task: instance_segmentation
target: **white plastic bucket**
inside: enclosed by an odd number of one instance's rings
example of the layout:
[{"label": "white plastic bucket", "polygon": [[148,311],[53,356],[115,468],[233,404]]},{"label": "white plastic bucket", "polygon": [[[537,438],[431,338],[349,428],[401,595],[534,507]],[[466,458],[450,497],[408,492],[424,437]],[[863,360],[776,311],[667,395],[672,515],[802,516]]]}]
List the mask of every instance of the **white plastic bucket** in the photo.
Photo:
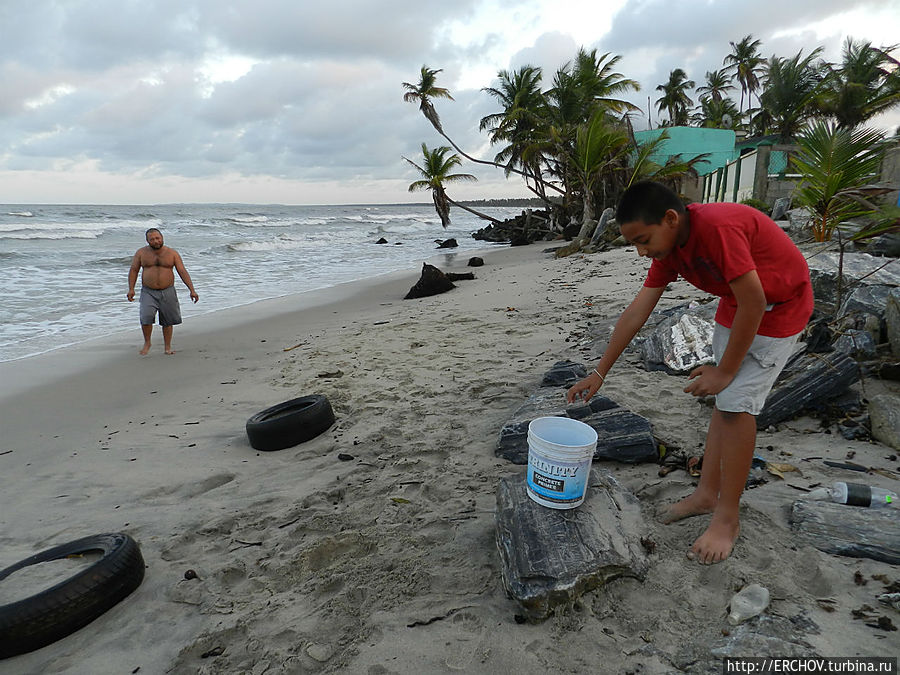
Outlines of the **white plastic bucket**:
[{"label": "white plastic bucket", "polygon": [[577,507],[584,501],[590,469],[598,438],[597,432],[587,424],[574,419],[563,417],[541,417],[530,421],[528,429],[528,440],[529,448],[526,487],[528,496],[534,501],[544,506],[557,509],[569,509]]}]

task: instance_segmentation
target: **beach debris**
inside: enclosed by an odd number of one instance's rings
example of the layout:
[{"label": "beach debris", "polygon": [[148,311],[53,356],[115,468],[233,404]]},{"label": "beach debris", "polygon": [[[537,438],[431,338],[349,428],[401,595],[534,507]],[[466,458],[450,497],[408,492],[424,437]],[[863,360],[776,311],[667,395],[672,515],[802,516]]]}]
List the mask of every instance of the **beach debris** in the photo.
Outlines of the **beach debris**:
[{"label": "beach debris", "polygon": [[468,260],[467,266],[472,267],[479,267],[484,265],[484,261],[482,257],[474,256]]},{"label": "beach debris", "polygon": [[890,447],[900,450],[900,398],[895,394],[888,393],[869,397],[869,412],[872,437]]},{"label": "beach debris", "polygon": [[454,238],[450,238],[442,241],[440,240],[436,240],[439,249],[448,248],[454,248],[458,247],[458,241]]},{"label": "beach debris", "polygon": [[786,463],[765,462],[765,467],[768,472],[784,480],[785,478],[784,473],[793,472],[797,472],[802,474],[796,466]]},{"label": "beach debris", "polygon": [[790,197],[780,197],[775,200],[772,207],[771,219],[775,221],[781,220],[786,216],[790,206]]},{"label": "beach debris", "polygon": [[588,404],[578,404],[567,407],[564,389],[587,375],[587,368],[582,364],[566,361],[558,361],[543,376],[541,384],[512,415],[501,429],[495,454],[515,464],[526,464],[528,460],[528,425],[534,418],[548,416],[572,417],[587,424],[598,432],[598,441],[593,460],[605,459],[633,463],[658,460],[659,452],[649,421],[601,395],[595,395]]},{"label": "beach debris", "polygon": [[456,287],[446,276],[442,271],[435,267],[424,262],[420,278],[404,297],[404,299],[412,299],[426,297],[446,292]]},{"label": "beach debris", "polygon": [[875,509],[853,508],[827,501],[795,500],[792,506],[789,520],[791,527],[803,541],[824,552],[842,556],[874,559],[895,565],[900,564],[900,509],[890,508]]},{"label": "beach debris", "polygon": [[877,596],[877,600],[881,603],[893,608],[896,611],[900,612],[900,592],[895,592],[893,593],[884,593]]},{"label": "beach debris", "polygon": [[757,417],[757,429],[764,429],[797,416],[842,394],[859,379],[859,366],[845,351],[835,351],[827,354],[804,354],[790,361],[775,384],[767,399],[762,411]]},{"label": "beach debris", "polygon": [[875,257],[866,253],[844,252],[842,264],[839,252],[828,252],[810,257],[807,261],[809,268],[817,308],[826,315],[834,315],[839,308],[834,305],[837,298],[839,268],[842,274],[841,288],[845,290],[854,287],[859,288],[865,286],[881,286],[896,287],[900,286],[900,264],[885,264],[885,259]]},{"label": "beach debris", "polygon": [[474,280],[475,278],[474,273],[470,272],[466,273],[462,273],[446,272],[445,275],[451,282],[466,280]]},{"label": "beach debris", "polygon": [[746,586],[732,597],[729,606],[728,622],[732,625],[736,626],[762,613],[769,606],[770,596],[768,589],[758,584],[754,583]]},{"label": "beach debris", "polygon": [[262,410],[249,418],[245,426],[249,442],[254,449],[264,451],[275,451],[294,446],[312,439],[323,433],[335,423],[334,413],[330,403],[326,396],[319,394],[313,394],[296,398]]},{"label": "beach debris", "polygon": [[200,656],[201,659],[205,659],[222,655],[225,651],[225,647],[219,645],[207,651],[203,652]]},{"label": "beach debris", "polygon": [[345,453],[339,453],[337,457],[341,461],[351,461],[356,458],[352,455]]},{"label": "beach debris", "polygon": [[323,379],[336,379],[344,376],[344,374],[342,370],[339,369],[335,371],[328,371],[322,372],[317,374],[317,377]]},{"label": "beach debris", "polygon": [[644,365],[647,370],[664,370],[670,374],[686,374],[701,365],[714,363],[712,341],[716,303],[706,303],[684,308],[665,318],[654,326],[645,337],[640,347]]},{"label": "beach debris", "polygon": [[586,423],[597,431],[598,441],[593,460],[613,460],[629,463],[658,461],[658,450],[649,421],[603,396],[595,395],[587,405],[573,406],[566,410],[563,391],[556,387],[542,387],[530,396],[522,406],[514,412],[512,418],[501,428],[495,454],[515,464],[526,464],[528,460],[528,426],[531,420],[543,416],[553,416],[570,417]]},{"label": "beach debris", "polygon": [[599,248],[605,249],[621,236],[615,217],[615,209],[608,207],[603,211],[590,239],[589,247],[595,250]]},{"label": "beach debris", "polygon": [[195,570],[191,569],[189,569],[185,571],[183,576],[185,580],[190,580],[197,579],[199,578]]},{"label": "beach debris", "polygon": [[473,239],[498,243],[509,243],[513,245],[529,244],[539,240],[549,240],[554,238],[557,234],[551,226],[551,214],[545,210],[535,210],[528,208],[516,217],[497,223],[492,223],[472,234]]},{"label": "beach debris", "polygon": [[505,590],[521,607],[521,615],[531,621],[542,620],[554,613],[557,608],[570,606],[582,595],[618,577],[626,576],[643,579],[649,566],[641,539],[642,516],[637,498],[621,486],[609,472],[594,470],[591,475],[591,485],[584,503],[575,509],[560,510],[545,508],[527,497],[524,475],[501,479],[497,492],[496,541],[501,560],[501,572]]},{"label": "beach debris", "polygon": [[283,348],[283,351],[286,352],[291,351],[300,347],[304,346],[306,343],[301,342],[289,347]]}]

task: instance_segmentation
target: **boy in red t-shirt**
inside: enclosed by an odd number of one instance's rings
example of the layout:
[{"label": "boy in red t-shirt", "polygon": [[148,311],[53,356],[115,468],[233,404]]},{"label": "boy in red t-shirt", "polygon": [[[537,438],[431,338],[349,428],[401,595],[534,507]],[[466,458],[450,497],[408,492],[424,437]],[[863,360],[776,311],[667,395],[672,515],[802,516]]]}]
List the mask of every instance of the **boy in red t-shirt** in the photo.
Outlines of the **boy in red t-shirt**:
[{"label": "boy in red t-shirt", "polygon": [[799,334],[805,327],[813,310],[813,295],[805,257],[776,223],[756,209],[741,204],[693,204],[685,207],[675,193],[660,184],[647,181],[632,185],[622,196],[616,215],[624,238],[635,245],[639,255],[653,259],[645,284],[619,318],[605,352],[594,371],[569,389],[566,397],[570,403],[580,396],[587,402],[602,386],[610,368],[653,311],[667,285],[680,275],[696,287],[720,297],[713,340],[716,365],[701,366],[692,371],[684,391],[698,397],[716,394],[716,401],[709,427],[700,482],[692,494],[662,510],[659,517],[667,523],[694,515],[713,513],[709,527],[694,543],[687,555],[704,563],[716,563],[728,557],[739,534],[739,502],[751,466],[756,437],[756,419],[772,386],[791,354]]}]

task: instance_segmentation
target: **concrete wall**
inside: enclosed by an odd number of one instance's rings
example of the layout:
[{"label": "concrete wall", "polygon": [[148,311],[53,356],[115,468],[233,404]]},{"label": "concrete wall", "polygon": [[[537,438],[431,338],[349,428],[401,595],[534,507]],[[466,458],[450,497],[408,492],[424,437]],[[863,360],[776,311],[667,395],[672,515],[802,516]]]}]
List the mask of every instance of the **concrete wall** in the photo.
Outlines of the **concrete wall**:
[{"label": "concrete wall", "polygon": [[736,157],[735,142],[735,132],[731,130],[689,127],[668,127],[634,132],[635,139],[639,145],[655,139],[666,131],[670,138],[663,142],[660,153],[650,156],[651,161],[662,165],[672,155],[679,155],[684,159],[689,159],[708,152],[710,158],[697,164],[696,167],[700,175],[705,175],[723,166]]}]

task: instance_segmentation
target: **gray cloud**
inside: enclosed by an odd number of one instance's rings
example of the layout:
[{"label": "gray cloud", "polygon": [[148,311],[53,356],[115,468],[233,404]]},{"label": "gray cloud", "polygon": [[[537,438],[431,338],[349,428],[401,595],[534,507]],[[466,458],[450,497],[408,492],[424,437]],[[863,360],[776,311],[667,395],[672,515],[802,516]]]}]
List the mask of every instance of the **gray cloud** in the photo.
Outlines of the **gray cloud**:
[{"label": "gray cloud", "polygon": [[[415,172],[400,157],[417,158],[423,140],[431,147],[445,144],[413,104],[403,103],[401,81],[416,81],[421,64],[443,69],[438,83],[451,89],[456,101],[435,101],[447,131],[466,151],[489,157],[495,153],[477,127],[480,118],[496,110],[496,102],[478,88],[459,90],[459,78],[503,47],[498,25],[481,25],[465,48],[451,42],[450,22],[468,20],[485,7],[483,2],[423,3],[410,0],[335,0],[325,3],[267,0],[225,3],[220,0],[85,0],[75,3],[46,0],[5,0],[0,5],[0,25],[5,27],[0,53],[0,171],[49,170],[84,160],[111,174],[205,178],[238,174],[308,182],[333,181],[348,184],[414,180]],[[729,42],[751,33],[763,40],[763,52],[788,55],[817,42],[809,33],[774,39],[776,30],[804,24],[842,10],[845,4],[832,0],[788,3],[687,0],[676,7],[654,0],[628,3],[614,18],[612,31],[590,46],[624,55],[618,70],[644,84],[644,90],[630,98],[643,109],[671,68],[682,67],[699,83],[705,70],[720,67]],[[543,67],[548,87],[554,70],[573,57],[579,45],[566,33],[549,31],[512,49],[510,61],[496,64],[492,72],[531,63]],[[479,175],[482,190],[526,192],[516,180],[505,184],[502,172],[466,163],[461,170]],[[209,81],[208,61],[229,56],[248,59],[249,70],[218,82]],[[499,12],[534,13],[534,4],[505,0],[494,2]],[[873,0],[864,4],[875,9],[897,3]],[[837,37],[828,44],[835,58],[839,49]],[[385,201],[405,199],[405,195],[385,195]]]}]

